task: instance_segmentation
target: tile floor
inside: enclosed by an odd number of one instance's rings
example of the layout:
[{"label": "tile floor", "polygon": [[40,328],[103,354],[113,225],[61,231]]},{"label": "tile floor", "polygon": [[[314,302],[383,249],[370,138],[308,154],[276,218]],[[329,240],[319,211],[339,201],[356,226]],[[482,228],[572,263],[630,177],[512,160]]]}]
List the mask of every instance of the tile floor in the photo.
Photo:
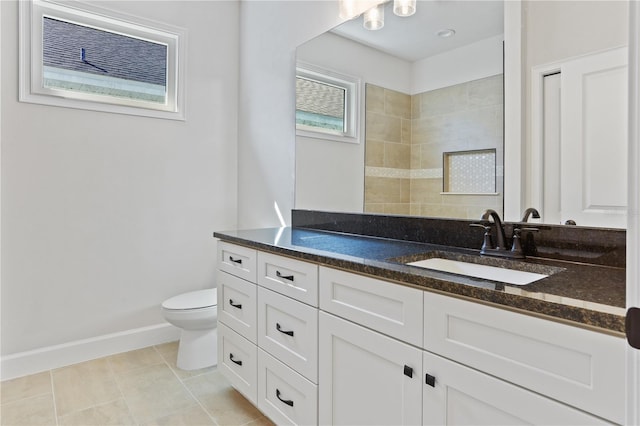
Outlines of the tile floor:
[{"label": "tile floor", "polygon": [[167,425],[176,426],[199,425],[231,425],[270,426],[274,425],[261,412],[234,390],[215,367],[193,371],[181,371],[176,367],[177,341],[81,363],[3,382],[1,386],[0,426],[39,425],[54,426],[79,425],[83,426],[130,425]]}]

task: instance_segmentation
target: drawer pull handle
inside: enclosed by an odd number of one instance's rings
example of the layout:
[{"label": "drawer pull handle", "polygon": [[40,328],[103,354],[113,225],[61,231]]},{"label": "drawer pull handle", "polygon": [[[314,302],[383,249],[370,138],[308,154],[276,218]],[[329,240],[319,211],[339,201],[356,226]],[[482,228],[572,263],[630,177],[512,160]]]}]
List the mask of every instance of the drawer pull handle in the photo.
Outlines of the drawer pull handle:
[{"label": "drawer pull handle", "polygon": [[235,259],[231,256],[229,256],[229,260],[234,263],[241,265],[242,264],[242,260],[241,258],[237,259]]},{"label": "drawer pull handle", "polygon": [[414,377],[413,376],[413,368],[406,365],[404,367],[404,375],[409,377],[410,378]]},{"label": "drawer pull handle", "polygon": [[238,309],[242,309],[242,304],[234,304],[233,300],[231,299],[229,299],[229,304],[233,307]]},{"label": "drawer pull handle", "polygon": [[425,379],[425,383],[430,386],[433,387],[435,387],[435,383],[436,379],[434,376],[427,374],[426,373]]},{"label": "drawer pull handle", "polygon": [[240,366],[242,366],[243,362],[240,360],[235,360],[233,355],[231,352],[229,355],[229,359],[234,363]]},{"label": "drawer pull handle", "polygon": [[294,402],[291,400],[286,400],[282,399],[280,395],[281,395],[280,391],[276,387],[276,396],[280,401],[289,406],[292,407],[294,406]]},{"label": "drawer pull handle", "polygon": [[279,278],[288,280],[293,282],[294,280],[294,275],[282,275],[280,271],[276,271],[276,276]]},{"label": "drawer pull handle", "polygon": [[278,331],[289,336],[294,336],[294,331],[286,331],[282,329],[279,323],[276,323],[276,327],[277,331]]}]

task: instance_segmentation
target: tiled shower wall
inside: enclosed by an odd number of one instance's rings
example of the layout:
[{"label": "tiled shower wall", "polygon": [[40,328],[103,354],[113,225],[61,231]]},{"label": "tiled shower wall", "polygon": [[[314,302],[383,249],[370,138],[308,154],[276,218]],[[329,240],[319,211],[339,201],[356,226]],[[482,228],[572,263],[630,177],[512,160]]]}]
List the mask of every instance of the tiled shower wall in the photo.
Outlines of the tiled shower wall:
[{"label": "tiled shower wall", "polygon": [[[418,94],[412,96],[380,87],[368,84],[366,90],[365,209],[368,213],[406,214],[424,216],[478,219],[485,209],[492,208],[502,214],[503,198],[503,137],[503,94],[502,74],[486,78]],[[475,150],[480,149],[496,149],[496,192],[483,194],[443,194],[443,153]]]}]

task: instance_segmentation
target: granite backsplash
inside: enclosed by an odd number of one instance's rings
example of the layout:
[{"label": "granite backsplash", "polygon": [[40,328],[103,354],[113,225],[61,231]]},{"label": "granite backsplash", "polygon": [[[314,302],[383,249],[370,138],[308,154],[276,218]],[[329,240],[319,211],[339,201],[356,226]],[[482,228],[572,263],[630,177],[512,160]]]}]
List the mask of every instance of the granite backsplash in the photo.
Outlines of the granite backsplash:
[{"label": "granite backsplash", "polygon": [[[294,227],[384,238],[474,249],[480,249],[483,239],[483,229],[469,226],[480,221],[442,218],[434,218],[403,216],[392,216],[377,214],[343,213],[312,210],[292,210],[292,226]],[[539,229],[537,232],[523,232],[522,245],[526,256],[624,268],[626,263],[626,230],[620,229],[582,227],[578,226],[538,224],[526,223],[526,227]],[[509,238],[512,234],[514,222],[505,222],[504,227]]]}]

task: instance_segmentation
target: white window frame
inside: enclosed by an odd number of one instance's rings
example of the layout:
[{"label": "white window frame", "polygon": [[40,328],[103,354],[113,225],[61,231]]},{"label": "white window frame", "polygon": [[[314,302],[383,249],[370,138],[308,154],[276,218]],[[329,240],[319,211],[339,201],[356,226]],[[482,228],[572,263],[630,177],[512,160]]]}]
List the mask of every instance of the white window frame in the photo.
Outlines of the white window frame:
[{"label": "white window frame", "polygon": [[[20,41],[19,52],[19,101],[24,102],[63,107],[177,120],[185,120],[185,87],[184,78],[186,70],[184,56],[186,49],[186,30],[172,26],[98,7],[79,1],[60,3],[48,0],[25,0],[19,2]],[[112,96],[77,92],[43,86],[43,17],[56,19],[152,42],[167,45],[167,101],[163,103],[123,98]]]},{"label": "white window frame", "polygon": [[344,122],[347,129],[343,132],[338,132],[327,129],[313,128],[306,126],[296,124],[296,135],[306,137],[352,143],[360,143],[360,129],[361,123],[360,119],[362,83],[359,78],[342,74],[314,65],[298,61],[296,67],[296,79],[299,77],[311,79],[329,85],[335,86],[345,90],[345,109]]}]

